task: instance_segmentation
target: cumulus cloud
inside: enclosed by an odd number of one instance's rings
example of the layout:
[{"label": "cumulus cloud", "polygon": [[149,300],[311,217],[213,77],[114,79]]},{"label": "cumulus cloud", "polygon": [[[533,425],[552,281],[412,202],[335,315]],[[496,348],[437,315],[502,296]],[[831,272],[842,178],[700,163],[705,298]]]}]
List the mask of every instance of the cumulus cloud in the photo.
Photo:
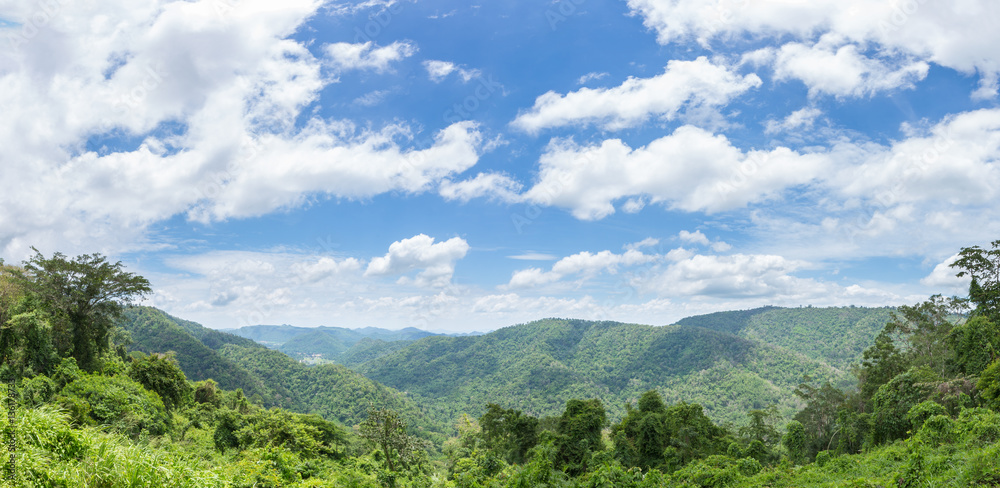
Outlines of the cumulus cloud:
[{"label": "cumulus cloud", "polygon": [[412,42],[398,41],[386,46],[378,47],[371,41],[361,43],[351,43],[341,42],[329,44],[324,47],[328,62],[333,69],[338,72],[352,70],[370,70],[381,73],[388,71],[393,63],[411,56],[417,52],[417,48]]},{"label": "cumulus cloud", "polygon": [[[45,250],[118,252],[152,247],[146,236],[149,225],[180,214],[201,222],[253,216],[327,197],[364,198],[387,191],[420,192],[436,188],[439,181],[471,167],[477,162],[480,138],[477,128],[464,122],[443,129],[417,151],[406,144],[418,135],[405,125],[360,129],[348,122],[301,114],[332,80],[322,74],[324,61],[313,56],[304,44],[289,37],[321,7],[316,0],[289,0],[276,10],[272,3],[260,0],[241,3],[240,8],[220,13],[213,2],[166,1],[161,4],[128,2],[64,3],[42,31],[31,37],[16,35],[11,49],[0,52],[0,105],[6,108],[0,126],[0,181],[18,181],[0,194],[0,252],[7,256],[23,256],[31,244]],[[406,42],[389,46],[341,45],[324,49],[336,69],[387,69],[394,60],[411,54],[415,48]],[[36,10],[27,3],[4,7],[5,17],[25,22]]]},{"label": "cumulus cloud", "polygon": [[[1000,56],[995,48],[1000,42],[1000,32],[995,25],[1000,12],[1000,4],[987,0],[976,0],[965,2],[928,2],[916,0],[900,2],[873,2],[866,0],[819,0],[804,2],[769,0],[750,2],[733,2],[729,0],[628,0],[629,8],[644,19],[644,24],[657,32],[661,44],[692,39],[708,47],[714,40],[729,41],[746,35],[784,39],[787,35],[805,41],[829,33],[857,47],[840,52],[813,52],[809,47],[798,53],[810,59],[822,56],[855,74],[865,72],[857,65],[859,48],[871,45],[876,51],[893,52],[925,62],[934,63],[969,74],[980,73],[984,95],[995,96],[996,73],[1000,73]],[[845,90],[843,74],[831,69],[826,72],[835,83],[824,87],[834,90]],[[906,80],[923,70],[918,64],[901,74]]]},{"label": "cumulus cloud", "polygon": [[665,270],[642,283],[643,288],[663,296],[679,297],[688,296],[731,298],[744,298],[790,296],[806,297],[816,293],[824,285],[813,280],[794,277],[792,273],[805,267],[807,263],[773,255],[755,255],[735,254],[728,256],[718,256],[696,255],[671,263]]},{"label": "cumulus cloud", "polygon": [[[369,263],[364,276],[402,275],[415,270],[421,270],[412,282],[419,286],[442,287],[450,283],[457,261],[464,258],[469,249],[469,245],[464,239],[457,237],[435,244],[435,239],[424,234],[420,234],[414,237],[394,242],[385,256],[373,258]],[[411,280],[404,276],[401,282],[407,283]]]},{"label": "cumulus cloud", "polygon": [[570,209],[577,218],[590,220],[603,218],[615,212],[614,202],[622,198],[638,196],[682,210],[715,212],[735,208],[774,196],[790,186],[809,183],[828,165],[824,155],[801,154],[786,148],[744,152],[732,145],[725,136],[712,134],[694,126],[682,126],[671,134],[655,140],[645,147],[633,149],[618,139],[605,140],[601,145],[580,146],[570,140],[553,140],[540,159],[540,173],[537,183],[523,194],[526,200],[541,205],[552,205]]},{"label": "cumulus cloud", "polygon": [[751,57],[760,60],[771,58],[775,72],[775,79],[779,81],[794,79],[801,81],[808,87],[811,97],[823,94],[841,97],[852,96],[856,97],[873,95],[878,92],[904,88],[913,88],[917,82],[925,78],[929,70],[928,63],[907,58],[892,59],[868,57],[859,52],[859,46],[852,44],[841,44],[826,37],[814,45],[792,42],[785,44],[777,49],[765,48],[762,53],[750,53]]},{"label": "cumulus cloud", "polygon": [[532,108],[520,114],[512,123],[515,128],[534,134],[546,129],[571,125],[596,125],[607,130],[620,130],[638,125],[653,117],[669,120],[677,117],[679,112],[686,108],[714,108],[726,105],[732,98],[761,85],[761,79],[752,73],[741,77],[729,66],[714,63],[703,56],[691,61],[671,60],[662,74],[649,79],[631,78],[615,88],[585,88],[563,95],[551,91],[538,97]]},{"label": "cumulus cloud", "polygon": [[929,287],[942,288],[949,290],[957,290],[958,295],[967,293],[972,279],[968,276],[959,278],[956,274],[960,271],[950,266],[958,259],[960,255],[956,254],[936,265],[930,274],[920,280],[921,284]]},{"label": "cumulus cloud", "polygon": [[648,255],[634,249],[630,249],[619,255],[607,250],[596,253],[583,252],[563,258],[556,262],[549,271],[544,271],[538,268],[531,268],[514,272],[506,288],[521,288],[534,287],[556,282],[567,276],[579,274],[588,277],[601,272],[616,273],[619,266],[632,266],[649,263],[659,258],[655,255]]},{"label": "cumulus cloud", "polygon": [[694,232],[693,233],[685,230],[680,230],[679,237],[681,241],[695,244],[708,245],[710,242],[705,234],[699,230]]}]

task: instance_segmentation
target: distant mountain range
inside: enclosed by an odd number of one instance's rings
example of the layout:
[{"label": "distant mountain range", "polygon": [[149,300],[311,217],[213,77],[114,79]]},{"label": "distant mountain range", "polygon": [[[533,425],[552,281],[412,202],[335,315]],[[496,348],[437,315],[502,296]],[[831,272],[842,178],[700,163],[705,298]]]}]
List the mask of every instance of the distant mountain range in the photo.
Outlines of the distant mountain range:
[{"label": "distant mountain range", "polygon": [[276,349],[296,359],[313,361],[320,360],[331,361],[349,366],[356,366],[375,358],[400,349],[410,342],[426,337],[438,335],[456,337],[481,334],[477,332],[458,334],[446,334],[434,333],[411,327],[398,330],[391,330],[373,327],[351,329],[347,328],[322,326],[318,327],[299,327],[288,325],[256,325],[232,329],[222,329],[218,331],[250,339],[269,348]]},{"label": "distant mountain range", "polygon": [[[352,425],[360,421],[370,403],[400,409],[428,435],[449,431],[462,413],[479,416],[488,402],[542,416],[557,415],[570,398],[601,398],[612,420],[622,417],[627,402],[634,402],[643,391],[657,389],[666,401],[700,403],[716,421],[743,423],[746,411],[776,405],[787,418],[802,405],[792,392],[805,375],[843,387],[853,383],[849,370],[892,315],[892,308],[764,308],[688,317],[669,327],[564,319],[548,319],[512,326],[478,336],[452,337],[411,328],[397,331],[376,328],[350,329],[331,327],[254,326],[226,331],[211,330],[151,308],[131,309],[125,325],[132,335],[134,349],[150,352],[175,351],[180,365],[192,380],[211,377],[228,389],[239,387],[268,404],[319,414]],[[308,367],[299,360],[317,357],[341,363]]]}]

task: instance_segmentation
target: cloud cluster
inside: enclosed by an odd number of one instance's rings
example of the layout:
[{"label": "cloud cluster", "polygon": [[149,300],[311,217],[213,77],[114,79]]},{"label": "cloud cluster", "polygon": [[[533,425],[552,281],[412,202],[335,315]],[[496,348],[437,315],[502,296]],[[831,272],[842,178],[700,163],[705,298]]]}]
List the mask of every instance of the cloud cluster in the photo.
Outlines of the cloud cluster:
[{"label": "cloud cluster", "polygon": [[20,24],[4,29],[12,48],[0,51],[0,104],[6,113],[0,124],[0,181],[17,181],[0,194],[0,254],[23,257],[31,244],[44,250],[117,252],[152,246],[147,237],[148,225],[180,214],[204,222],[260,215],[327,197],[366,198],[388,191],[421,192],[436,188],[438,182],[476,164],[481,140],[477,127],[465,121],[443,129],[418,150],[408,146],[417,135],[406,125],[359,129],[352,123],[302,113],[336,77],[329,76],[353,68],[386,73],[395,61],[414,54],[416,46],[402,40],[380,48],[372,43],[322,45],[323,58],[314,57],[306,44],[290,38],[322,5],[316,0],[289,0],[278,7],[264,0],[249,0],[221,11],[214,0],[197,1],[58,3],[41,29],[29,30],[40,11],[26,2],[3,7],[3,16]]},{"label": "cloud cluster", "polygon": [[428,73],[430,80],[435,83],[439,83],[452,73],[457,73],[464,83],[467,83],[473,79],[482,76],[481,70],[471,69],[466,69],[451,62],[436,60],[426,60],[423,64]]},{"label": "cloud cluster", "polygon": [[[457,261],[464,258],[469,249],[469,245],[464,239],[457,237],[435,244],[435,239],[424,234],[420,235],[394,242],[385,256],[372,259],[366,268],[365,276],[401,275],[417,269],[421,270],[412,281],[419,286],[432,286],[439,287],[448,285],[451,281]],[[411,283],[410,278],[403,276],[398,283]]]},{"label": "cloud cluster", "polygon": [[[1000,30],[996,29],[995,19],[1000,18],[1000,4],[987,0],[974,0],[959,2],[939,2],[923,0],[888,2],[865,0],[817,0],[806,2],[791,2],[780,0],[740,1],[720,0],[628,0],[631,10],[642,17],[645,25],[657,32],[659,42],[664,44],[694,40],[706,46],[714,42],[730,42],[748,36],[781,40],[791,37],[798,40],[781,47],[791,56],[802,54],[801,60],[788,59],[789,74],[797,72],[815,82],[815,90],[842,93],[866,92],[866,84],[882,88],[894,83],[905,85],[927,69],[920,62],[933,63],[969,74],[981,74],[980,97],[995,96],[1000,65],[1000,55],[994,47],[1000,42]],[[915,63],[896,67],[903,72],[890,73],[873,58],[861,59],[862,50],[918,59]],[[847,71],[827,70],[832,76],[830,83],[812,78],[814,62],[822,58]],[[836,52],[813,42],[826,33],[841,41],[842,45]]]},{"label": "cloud cluster", "polygon": [[638,202],[662,203],[679,210],[714,212],[736,208],[775,196],[791,186],[806,184],[816,178],[828,164],[828,158],[821,155],[798,153],[787,148],[745,152],[733,146],[727,138],[690,125],[685,125],[643,147],[633,149],[619,139],[604,140],[600,145],[581,146],[571,140],[559,139],[551,142],[540,159],[539,181],[524,193],[525,199],[538,205],[551,205],[570,209],[577,218],[590,220],[603,218],[615,212],[615,201],[634,196]]},{"label": "cloud cluster", "polygon": [[700,57],[692,61],[670,60],[663,74],[650,78],[630,78],[619,86],[611,88],[585,88],[563,95],[551,91],[538,97],[532,108],[520,114],[512,123],[513,127],[535,135],[545,129],[573,125],[596,125],[606,130],[619,130],[639,125],[653,116],[668,120],[675,118],[683,108],[716,108],[725,105],[736,96],[761,85],[761,79],[753,74],[741,76],[728,66],[714,63],[705,57]]},{"label": "cloud cluster", "polygon": [[510,289],[534,287],[556,282],[570,275],[592,276],[600,272],[616,273],[619,266],[628,267],[648,263],[658,259],[658,256],[644,254],[640,251],[632,249],[621,254],[617,254],[607,250],[596,253],[583,252],[563,258],[556,262],[549,271],[544,271],[538,268],[530,268],[514,272],[509,282],[504,288]]}]

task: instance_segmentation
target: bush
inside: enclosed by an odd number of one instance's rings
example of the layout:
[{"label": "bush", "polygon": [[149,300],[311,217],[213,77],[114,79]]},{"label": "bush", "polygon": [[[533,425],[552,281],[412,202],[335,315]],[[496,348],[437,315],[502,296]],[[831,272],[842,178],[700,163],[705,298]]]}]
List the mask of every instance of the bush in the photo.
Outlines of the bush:
[{"label": "bush", "polygon": [[62,391],[63,402],[80,411],[89,410],[86,414],[98,424],[110,426],[114,429],[134,437],[143,432],[153,435],[163,435],[167,430],[169,419],[166,410],[160,397],[144,388],[138,383],[124,376],[110,376],[94,375],[83,373],[80,378],[68,384]]},{"label": "bush", "polygon": [[924,401],[912,407],[908,412],[906,416],[907,420],[911,423],[912,428],[912,432],[916,433],[927,419],[936,415],[948,415],[944,407],[932,401]]},{"label": "bush", "polygon": [[20,392],[20,400],[23,405],[33,408],[51,401],[57,390],[56,382],[44,375],[39,375],[35,377],[24,379],[21,385]]},{"label": "bush", "polygon": [[818,466],[822,467],[826,465],[832,457],[831,451],[827,450],[818,452],[816,456],[815,462]]},{"label": "bush", "polygon": [[737,470],[745,476],[754,476],[764,469],[760,462],[750,457],[741,459],[737,463]]},{"label": "bush", "polygon": [[1000,438],[1000,414],[991,410],[983,408],[973,408],[971,409],[964,409],[960,414],[955,426],[956,433],[966,442],[985,443],[987,444],[997,442]]},{"label": "bush", "polygon": [[946,415],[934,415],[925,421],[915,436],[918,440],[933,445],[952,442],[954,439],[954,423],[952,419]]}]

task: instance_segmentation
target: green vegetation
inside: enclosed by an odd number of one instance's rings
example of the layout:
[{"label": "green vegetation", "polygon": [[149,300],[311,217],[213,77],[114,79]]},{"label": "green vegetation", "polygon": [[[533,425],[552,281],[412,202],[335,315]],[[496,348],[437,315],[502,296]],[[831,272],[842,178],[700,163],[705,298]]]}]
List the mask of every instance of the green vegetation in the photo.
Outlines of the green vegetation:
[{"label": "green vegetation", "polygon": [[427,337],[401,350],[358,366],[358,370],[374,380],[411,394],[421,403],[432,408],[432,417],[452,424],[463,412],[479,416],[488,403],[521,410],[536,416],[557,415],[572,398],[603,398],[611,420],[622,418],[625,404],[654,388],[669,402],[684,401],[701,404],[712,419],[740,424],[745,418],[744,411],[775,405],[790,417],[802,404],[792,391],[805,374],[838,384],[847,382],[846,374],[785,350],[696,327],[658,327],[608,322],[550,319],[501,329],[479,337]]},{"label": "green vegetation", "polygon": [[686,318],[679,321],[677,325],[702,327],[793,351],[842,371],[848,371],[853,364],[858,363],[864,351],[881,331],[886,322],[892,318],[894,310],[889,308],[843,307],[820,308],[808,307],[792,308],[764,307],[752,310],[716,313]]},{"label": "green vegetation", "polygon": [[[430,488],[753,487],[849,486],[860,487],[999,486],[1000,478],[1000,329],[994,320],[1000,316],[1000,240],[989,250],[965,248],[955,266],[973,277],[969,299],[933,297],[921,304],[900,307],[875,335],[851,369],[856,381],[846,381],[837,368],[783,348],[692,325],[663,327],[553,319],[508,328],[480,337],[428,337],[364,364],[361,368],[413,386],[417,394],[407,396],[337,364],[308,367],[285,354],[145,308],[124,309],[142,290],[96,298],[76,288],[99,289],[122,277],[142,282],[96,255],[75,259],[34,257],[56,271],[79,263],[72,280],[55,279],[37,268],[0,266],[0,352],[15,389],[0,396],[13,410],[15,421],[0,415],[0,429],[20,448],[13,486],[346,487]],[[236,373],[228,380],[261,387],[249,399],[241,388],[224,390],[214,379],[189,380],[184,365],[201,373],[229,364]],[[68,318],[59,295],[88,296],[89,310],[103,310],[110,315]],[[747,325],[786,308],[741,314]],[[128,329],[92,324],[117,316]],[[457,419],[452,430],[435,427],[440,418]],[[66,326],[91,320],[79,337]],[[707,405],[677,395],[703,394]]]},{"label": "green vegetation", "polygon": [[400,330],[390,330],[372,327],[349,329],[337,327],[295,327],[287,325],[277,326],[258,325],[224,330],[232,334],[251,339],[262,345],[276,349],[296,359],[316,361],[323,363],[330,361],[350,366],[355,366],[367,361],[402,348],[415,340],[435,334],[414,328],[407,328]]}]

